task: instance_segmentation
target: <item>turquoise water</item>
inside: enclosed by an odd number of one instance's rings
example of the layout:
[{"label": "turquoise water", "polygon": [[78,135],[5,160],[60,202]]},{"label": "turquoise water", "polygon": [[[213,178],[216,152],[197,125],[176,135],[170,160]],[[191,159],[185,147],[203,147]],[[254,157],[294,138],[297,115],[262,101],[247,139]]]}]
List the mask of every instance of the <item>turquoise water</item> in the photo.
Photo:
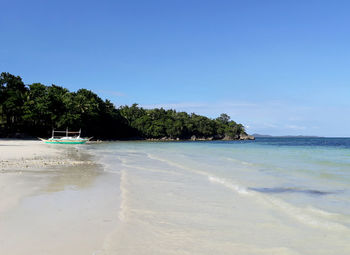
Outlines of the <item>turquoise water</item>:
[{"label": "turquoise water", "polygon": [[120,225],[105,246],[123,254],[230,254],[308,254],[350,254],[350,139],[336,138],[259,138],[254,141],[171,142],[121,142],[93,145],[87,148],[93,152],[104,166],[106,171],[120,175],[120,187],[121,205],[118,214]]}]

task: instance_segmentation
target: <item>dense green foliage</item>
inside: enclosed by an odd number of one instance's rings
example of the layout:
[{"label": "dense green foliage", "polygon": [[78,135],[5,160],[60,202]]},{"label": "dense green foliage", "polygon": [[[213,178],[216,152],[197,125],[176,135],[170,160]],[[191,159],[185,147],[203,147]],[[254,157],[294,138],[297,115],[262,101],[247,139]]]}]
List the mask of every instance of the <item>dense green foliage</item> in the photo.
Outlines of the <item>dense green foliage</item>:
[{"label": "dense green foliage", "polygon": [[53,128],[64,129],[68,127],[72,129],[83,129],[83,135],[108,139],[147,138],[176,138],[187,139],[194,135],[198,138],[207,138],[220,139],[226,136],[237,139],[241,134],[245,134],[244,127],[231,120],[229,116],[224,114],[214,120],[203,116],[173,110],[155,109],[144,109],[135,104],[131,106],[124,106],[117,108],[108,100],[102,100],[97,94],[85,89],[81,89],[76,92],[71,92],[67,89],[56,85],[46,86],[39,83],[34,83],[30,85],[25,85],[20,77],[7,73],[1,73],[0,80],[0,136],[12,136],[18,133],[34,136],[48,136]]},{"label": "dense green foliage", "polygon": [[238,124],[231,120],[229,116],[223,113],[219,118],[213,120],[204,116],[201,116],[193,113],[189,114],[185,112],[176,112],[175,110],[153,109],[149,110],[141,108],[135,104],[130,107],[128,106],[124,106],[119,109],[122,116],[127,120],[129,125],[136,130],[140,136],[158,138],[166,137],[171,138],[178,138],[187,139],[194,135],[198,138],[207,138],[211,137],[214,139],[220,139],[227,135],[234,138],[243,133],[245,134],[244,127],[240,124]]}]

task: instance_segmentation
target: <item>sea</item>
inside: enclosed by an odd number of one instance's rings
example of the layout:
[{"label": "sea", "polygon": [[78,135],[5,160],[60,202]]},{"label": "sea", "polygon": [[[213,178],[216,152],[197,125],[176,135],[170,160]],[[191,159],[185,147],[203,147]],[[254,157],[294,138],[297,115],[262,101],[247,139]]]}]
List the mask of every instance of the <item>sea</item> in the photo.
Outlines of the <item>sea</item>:
[{"label": "sea", "polygon": [[[286,254],[335,255],[350,254],[350,138],[258,138],[253,141],[212,141],[146,142],[142,141],[128,142],[114,142],[92,145],[86,147],[103,166],[105,172],[116,176],[118,181],[112,185],[118,185],[120,193],[111,195],[120,196],[120,207],[117,213],[118,225],[105,241],[104,248],[113,254],[252,254],[281,255]],[[97,254],[105,254],[103,249]]]}]

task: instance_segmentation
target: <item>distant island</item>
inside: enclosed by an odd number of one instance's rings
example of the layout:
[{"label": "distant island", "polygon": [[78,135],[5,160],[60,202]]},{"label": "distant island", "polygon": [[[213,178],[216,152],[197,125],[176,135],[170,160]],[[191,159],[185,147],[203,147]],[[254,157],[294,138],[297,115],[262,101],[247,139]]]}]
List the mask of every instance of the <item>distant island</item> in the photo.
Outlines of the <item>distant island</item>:
[{"label": "distant island", "polygon": [[47,86],[40,83],[25,85],[20,77],[3,71],[0,76],[0,137],[27,137],[50,136],[52,128],[64,129],[68,127],[72,129],[82,129],[83,135],[92,136],[97,139],[108,139],[112,140],[125,139],[174,140],[250,140],[255,138],[247,134],[243,125],[235,122],[226,114],[222,114],[218,117],[213,119],[193,113],[179,112],[175,110],[166,110],[162,108],[145,109],[137,105],[116,107],[108,100],[102,100],[98,95],[87,89],[80,89],[75,92],[71,92],[67,89],[56,85]]}]

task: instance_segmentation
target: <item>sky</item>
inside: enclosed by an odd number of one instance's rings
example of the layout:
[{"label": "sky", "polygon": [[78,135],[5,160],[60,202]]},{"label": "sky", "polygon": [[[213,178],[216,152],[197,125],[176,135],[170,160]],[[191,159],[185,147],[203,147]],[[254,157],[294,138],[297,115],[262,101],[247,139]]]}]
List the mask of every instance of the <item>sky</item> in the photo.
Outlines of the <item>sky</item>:
[{"label": "sky", "polygon": [[109,99],[117,106],[137,103],[145,108],[162,107],[201,114],[213,118],[225,112],[234,120],[246,126],[248,133],[286,135],[350,136],[350,1],[277,0],[239,0],[223,1],[190,0],[68,1],[36,1],[0,0],[1,6],[0,25],[1,29],[0,44],[0,72],[8,72],[21,76],[26,84],[40,82],[47,85],[56,84],[74,91],[83,88],[90,89],[105,99]]}]

